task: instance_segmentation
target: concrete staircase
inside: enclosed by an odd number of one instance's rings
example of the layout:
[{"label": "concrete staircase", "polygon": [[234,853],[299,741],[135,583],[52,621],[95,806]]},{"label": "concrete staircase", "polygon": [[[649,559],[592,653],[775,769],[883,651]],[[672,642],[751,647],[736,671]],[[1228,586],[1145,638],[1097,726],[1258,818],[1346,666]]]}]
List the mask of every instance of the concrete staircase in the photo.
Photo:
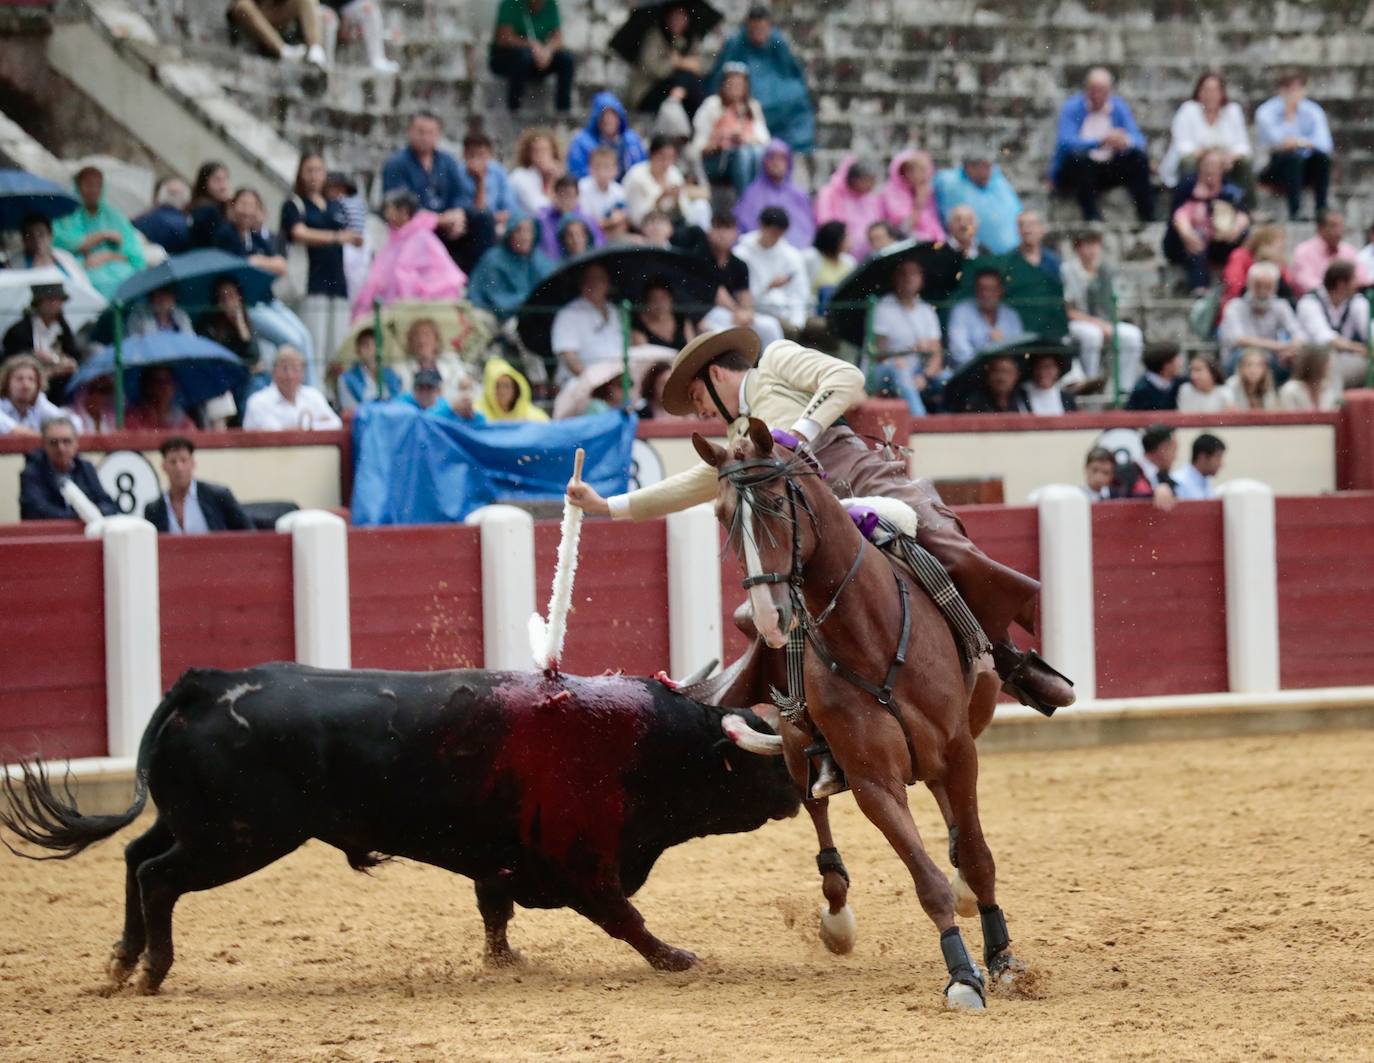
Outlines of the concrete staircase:
[{"label": "concrete staircase", "polygon": [[[1362,4],[1330,0],[1259,0],[1243,6],[1217,0],[1001,0],[996,4],[958,0],[875,0],[842,6],[823,0],[775,0],[775,15],[809,69],[818,115],[818,146],[813,171],[822,178],[851,150],[882,161],[907,143],[925,146],[942,166],[954,163],[971,147],[992,148],[1028,205],[1043,208],[1060,238],[1078,222],[1076,208],[1050,199],[1044,186],[1058,106],[1092,64],[1111,65],[1159,161],[1165,151],[1170,118],[1202,69],[1219,68],[1248,110],[1271,94],[1277,70],[1296,63],[1312,71],[1312,93],[1328,108],[1338,145],[1333,197],[1357,226],[1370,216],[1361,192],[1374,178],[1374,115],[1367,103],[1374,80],[1374,36]],[[207,113],[216,105],[257,118],[272,149],[324,147],[335,165],[369,179],[402,137],[408,114],[422,106],[441,114],[454,141],[470,125],[482,125],[507,147],[526,124],[553,124],[549,86],[535,93],[516,124],[502,106],[500,88],[486,72],[484,51],[495,0],[382,0],[402,74],[382,77],[365,68],[357,45],[341,47],[339,64],[328,76],[258,57],[227,41],[223,0],[93,0],[101,11],[122,10],[151,30],[127,44],[157,79],[196,98]],[[1135,226],[1123,198],[1108,201],[1107,251],[1121,264],[1125,312],[1143,322],[1152,338],[1178,335],[1183,315],[1159,251],[1163,228]],[[627,68],[604,45],[626,12],[626,0],[568,0],[563,4],[567,40],[580,56],[574,124],[579,124],[595,91],[623,86]],[[736,25],[747,0],[728,0],[726,30]],[[276,158],[263,168],[281,175],[285,163]],[[1295,241],[1311,231],[1301,225],[1290,234]],[[1277,217],[1279,203],[1261,204]]]}]

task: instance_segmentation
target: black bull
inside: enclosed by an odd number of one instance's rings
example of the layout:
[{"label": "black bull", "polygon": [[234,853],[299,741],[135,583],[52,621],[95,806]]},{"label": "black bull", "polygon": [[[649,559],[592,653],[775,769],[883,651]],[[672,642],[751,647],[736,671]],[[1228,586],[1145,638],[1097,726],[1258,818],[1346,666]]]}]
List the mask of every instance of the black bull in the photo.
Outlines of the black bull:
[{"label": "black bull", "polygon": [[[67,859],[137,818],[150,793],[158,809],[154,826],[127,846],[126,925],[111,962],[111,975],[122,982],[142,957],[138,988],[155,992],[172,964],[172,910],[180,895],[221,885],[257,871],[314,838],[339,848],[357,870],[391,855],[429,863],[472,878],[486,930],[487,957],[496,963],[513,959],[505,934],[515,903],[534,908],[570,907],[635,948],[656,968],[683,969],[695,958],[652,936],[630,900],[665,849],[695,837],[745,831],[796,812],[800,799],[780,759],[738,750],[721,732],[726,711],[688,699],[654,680],[616,676],[586,678],[465,670],[431,673],[320,670],[287,663],[239,671],[193,670],[184,673],[159,705],[140,742],[134,804],[122,815],[86,816],[52,790],[41,769],[25,764],[21,784],[6,778],[8,809],[0,819],[21,838]],[[759,731],[767,727],[749,712],[732,709]]]}]

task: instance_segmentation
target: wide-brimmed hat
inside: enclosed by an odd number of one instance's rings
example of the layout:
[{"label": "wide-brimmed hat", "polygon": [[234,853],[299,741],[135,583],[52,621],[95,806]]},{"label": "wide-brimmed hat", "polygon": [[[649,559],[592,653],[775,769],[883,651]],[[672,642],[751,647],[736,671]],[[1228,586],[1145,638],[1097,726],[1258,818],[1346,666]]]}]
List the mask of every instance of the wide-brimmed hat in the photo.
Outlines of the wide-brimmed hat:
[{"label": "wide-brimmed hat", "polygon": [[42,283],[31,286],[31,301],[35,304],[44,298],[58,298],[66,301],[68,296],[62,283]]},{"label": "wide-brimmed hat", "polygon": [[670,414],[681,415],[691,413],[693,408],[689,393],[689,385],[702,369],[718,357],[732,351],[741,354],[752,364],[757,361],[760,351],[760,341],[756,332],[746,327],[732,327],[703,334],[686,345],[673,360],[668,378],[665,384],[662,399],[664,407]]}]

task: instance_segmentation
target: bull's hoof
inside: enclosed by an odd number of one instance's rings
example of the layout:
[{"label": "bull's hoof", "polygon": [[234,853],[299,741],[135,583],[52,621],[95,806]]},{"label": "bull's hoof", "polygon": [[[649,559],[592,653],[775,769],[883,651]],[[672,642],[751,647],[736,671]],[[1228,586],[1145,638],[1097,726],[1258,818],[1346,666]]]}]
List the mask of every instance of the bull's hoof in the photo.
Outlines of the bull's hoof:
[{"label": "bull's hoof", "polygon": [[484,963],[490,968],[509,968],[525,966],[525,958],[521,952],[508,947],[503,950],[489,950],[483,954]]},{"label": "bull's hoof", "polygon": [[979,908],[978,899],[964,878],[961,870],[957,869],[951,880],[951,885],[954,895],[956,913],[961,917],[970,918],[979,914]]},{"label": "bull's hoof", "polygon": [[827,949],[834,954],[841,955],[852,952],[856,939],[856,921],[853,911],[846,903],[838,913],[832,913],[827,905],[822,905],[820,911],[820,939]]},{"label": "bull's hoof", "polygon": [[158,973],[151,969],[146,961],[139,965],[137,973],[133,983],[134,990],[141,995],[155,995],[160,991],[160,987],[165,977],[166,972]]},{"label": "bull's hoof", "polygon": [[679,972],[688,970],[699,962],[694,954],[686,950],[670,947],[666,947],[661,951],[655,954],[650,960],[651,965],[658,970],[672,972]]},{"label": "bull's hoof", "polygon": [[118,988],[123,986],[132,974],[136,966],[136,958],[130,960],[122,944],[117,944],[112,951],[106,970],[108,981],[112,988]]}]

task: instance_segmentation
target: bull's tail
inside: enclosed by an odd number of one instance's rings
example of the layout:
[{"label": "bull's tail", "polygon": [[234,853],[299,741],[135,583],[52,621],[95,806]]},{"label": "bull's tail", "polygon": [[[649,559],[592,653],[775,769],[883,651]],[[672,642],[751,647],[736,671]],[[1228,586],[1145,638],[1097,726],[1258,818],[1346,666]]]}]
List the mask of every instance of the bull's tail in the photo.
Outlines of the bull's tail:
[{"label": "bull's tail", "polygon": [[0,807],[0,823],[24,842],[50,851],[50,855],[37,855],[19,850],[2,838],[3,844],[15,855],[34,860],[71,859],[91,845],[110,837],[138,817],[145,807],[148,796],[148,763],[155,738],[172,713],[186,704],[193,687],[198,687],[196,672],[189,672],[180,678],[156,709],[142,737],[136,762],[134,800],[124,813],[86,816],[78,810],[70,786],[70,772],[64,778],[60,793],[55,790],[45,766],[38,760],[20,760],[17,765],[19,776],[15,777],[6,765],[0,765],[0,779],[3,783],[4,807]]}]

